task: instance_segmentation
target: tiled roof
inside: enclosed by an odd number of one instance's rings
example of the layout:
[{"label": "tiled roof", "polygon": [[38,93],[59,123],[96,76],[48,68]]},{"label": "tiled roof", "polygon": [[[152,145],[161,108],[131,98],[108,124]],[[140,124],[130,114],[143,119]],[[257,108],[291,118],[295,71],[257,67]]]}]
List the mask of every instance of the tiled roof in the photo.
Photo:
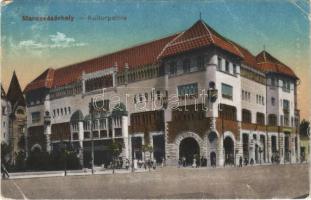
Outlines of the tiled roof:
[{"label": "tiled roof", "polygon": [[228,40],[223,37],[201,20],[199,20],[191,27],[187,30],[181,33],[173,40],[166,45],[163,50],[159,56],[161,58],[185,52],[191,50],[204,47],[213,45],[225,50],[237,56],[242,57],[243,56],[236,46]]},{"label": "tiled roof", "polygon": [[[25,92],[43,87],[49,88],[62,86],[76,81],[81,77],[83,71],[88,73],[100,70],[111,67],[117,64],[118,70],[122,70],[126,62],[130,68],[142,66],[155,63],[157,61],[157,57],[165,45],[175,37],[176,37],[176,34],[157,40],[153,41],[129,48],[113,53],[95,58],[82,62],[78,63],[54,70],[50,69],[44,72],[37,78],[26,86]],[[50,81],[46,81],[47,78]]]},{"label": "tiled roof", "polygon": [[256,57],[257,65],[259,66],[260,70],[266,73],[273,72],[273,73],[277,73],[292,77],[298,79],[298,78],[291,68],[284,64],[267,52],[265,51],[261,51]]},{"label": "tiled roof", "polygon": [[291,69],[270,55],[271,59],[267,61],[263,60],[263,56],[260,54],[256,57],[250,53],[247,49],[232,41],[222,36],[200,19],[191,27],[183,32],[174,34],[170,36],[125,49],[78,63],[57,69],[48,69],[26,86],[25,92],[41,88],[50,88],[57,87],[72,83],[80,79],[83,71],[87,73],[93,72],[117,65],[119,71],[123,69],[126,62],[130,68],[133,68],[156,63],[161,59],[169,56],[178,54],[208,46],[215,46],[241,58],[245,64],[256,69],[264,72],[273,71],[297,78],[297,77]]},{"label": "tiled roof", "polygon": [[30,91],[28,90],[33,90],[41,88],[51,88],[53,84],[54,74],[55,70],[50,68],[46,70],[41,74],[33,81],[27,85],[24,91],[25,92]]}]

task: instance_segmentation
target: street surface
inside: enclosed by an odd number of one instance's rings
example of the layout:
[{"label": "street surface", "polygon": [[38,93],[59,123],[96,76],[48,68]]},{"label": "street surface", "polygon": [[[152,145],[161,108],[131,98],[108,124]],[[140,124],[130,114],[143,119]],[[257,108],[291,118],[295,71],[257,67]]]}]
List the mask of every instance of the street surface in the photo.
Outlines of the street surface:
[{"label": "street surface", "polygon": [[290,198],[305,197],[309,192],[309,170],[307,164],[293,165],[268,165],[238,168],[231,167],[221,168],[182,168],[172,167],[158,168],[154,171],[137,173],[120,173],[112,174],[78,175],[38,178],[31,178],[4,180],[1,181],[2,196],[7,198],[22,199],[90,199],[117,198],[138,198],[142,199],[149,198]]}]

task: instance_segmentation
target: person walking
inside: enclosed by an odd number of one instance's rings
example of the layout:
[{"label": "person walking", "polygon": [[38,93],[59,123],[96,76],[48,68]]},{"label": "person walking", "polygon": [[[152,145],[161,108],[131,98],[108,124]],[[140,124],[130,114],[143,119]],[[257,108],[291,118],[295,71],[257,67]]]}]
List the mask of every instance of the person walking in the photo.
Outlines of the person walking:
[{"label": "person walking", "polygon": [[2,176],[3,179],[9,178],[9,174],[4,165],[5,164],[1,164],[1,168]]},{"label": "person walking", "polygon": [[239,160],[239,167],[242,167],[243,160],[241,155],[240,157]]}]

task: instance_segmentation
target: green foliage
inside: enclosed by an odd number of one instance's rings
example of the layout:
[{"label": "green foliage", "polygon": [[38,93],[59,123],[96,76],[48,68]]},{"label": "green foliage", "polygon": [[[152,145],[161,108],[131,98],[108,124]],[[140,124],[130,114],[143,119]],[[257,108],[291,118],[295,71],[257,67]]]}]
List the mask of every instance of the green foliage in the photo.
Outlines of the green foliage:
[{"label": "green foliage", "polygon": [[16,171],[24,171],[26,168],[26,155],[24,151],[20,151],[19,153],[18,151],[18,155],[17,153],[14,169]]},{"label": "green foliage", "polygon": [[153,152],[153,148],[150,144],[146,144],[142,146],[142,150],[143,152],[147,152],[152,153]]},{"label": "green foliage", "polygon": [[310,122],[304,119],[303,119],[300,124],[299,131],[300,136],[303,137],[309,137],[308,135],[308,131],[311,131],[307,129],[310,129]]}]

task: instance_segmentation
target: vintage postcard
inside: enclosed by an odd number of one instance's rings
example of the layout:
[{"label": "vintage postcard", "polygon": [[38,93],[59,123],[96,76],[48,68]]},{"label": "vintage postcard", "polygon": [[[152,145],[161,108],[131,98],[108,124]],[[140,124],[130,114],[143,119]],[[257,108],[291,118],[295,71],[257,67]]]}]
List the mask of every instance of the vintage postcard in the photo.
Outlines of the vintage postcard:
[{"label": "vintage postcard", "polygon": [[5,199],[234,199],[309,198],[310,125],[311,115],[310,24],[310,0],[204,0],[200,1],[176,0],[147,1],[95,0],[1,0],[1,197]]}]

